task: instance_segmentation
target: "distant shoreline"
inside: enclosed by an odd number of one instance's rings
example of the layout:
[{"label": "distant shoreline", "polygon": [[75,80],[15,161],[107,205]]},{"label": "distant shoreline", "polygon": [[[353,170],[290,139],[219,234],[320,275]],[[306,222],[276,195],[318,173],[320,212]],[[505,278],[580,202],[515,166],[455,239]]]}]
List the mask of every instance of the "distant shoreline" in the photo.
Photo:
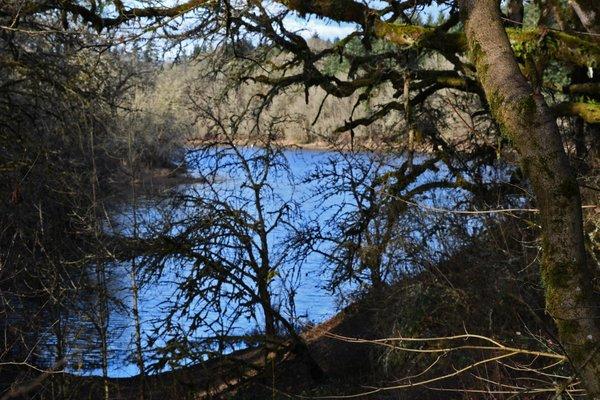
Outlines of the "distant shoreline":
[{"label": "distant shoreline", "polygon": [[[350,151],[351,147],[349,143],[339,143],[337,148],[328,143],[323,141],[317,141],[306,143],[300,143],[289,140],[283,140],[281,141],[274,141],[277,147],[285,149],[296,150],[319,151],[326,151],[335,152],[337,151],[346,152]],[[359,151],[376,151],[385,152],[394,148],[394,145],[390,144],[387,148],[382,148],[381,144],[360,142],[361,143],[355,143],[355,149]],[[191,139],[186,142],[186,147],[191,148],[199,147],[208,144],[200,139]],[[430,151],[420,146],[416,146],[415,153],[429,153]],[[244,141],[239,141],[236,145],[243,147],[250,147],[254,144]],[[400,144],[395,144],[395,150],[407,150]]]}]

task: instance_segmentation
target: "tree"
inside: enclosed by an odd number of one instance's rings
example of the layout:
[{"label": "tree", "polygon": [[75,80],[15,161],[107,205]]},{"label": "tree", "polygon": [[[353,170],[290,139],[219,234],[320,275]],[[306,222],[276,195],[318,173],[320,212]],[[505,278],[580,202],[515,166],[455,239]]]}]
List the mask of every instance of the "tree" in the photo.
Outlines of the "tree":
[{"label": "tree", "polygon": [[[461,202],[469,204],[486,203],[474,189],[474,185],[484,189],[488,194],[506,190],[506,183],[486,184],[478,180],[476,185],[457,180],[452,170],[452,165],[445,165],[442,159],[432,156],[416,160],[409,155],[406,148],[401,147],[397,153],[383,145],[374,150],[358,147],[340,152],[315,169],[306,180],[319,182],[314,194],[325,204],[334,203],[328,207],[310,223],[298,232],[296,247],[307,246],[310,252],[319,253],[326,261],[326,268],[331,271],[330,287],[334,291],[347,282],[357,282],[361,287],[370,286],[372,291],[385,296],[386,288],[403,274],[412,269],[412,273],[416,273],[415,266],[431,257],[439,243],[436,235],[447,233],[448,225],[434,218],[414,205],[427,202],[433,206],[437,203],[431,195],[433,190],[444,189],[446,193],[437,206],[458,209]],[[339,204],[334,202],[338,198],[347,199]]]},{"label": "tree", "polygon": [[600,398],[600,355],[598,351],[600,334],[599,303],[591,283],[594,276],[593,270],[588,264],[585,246],[582,220],[581,201],[578,184],[565,153],[557,124],[542,95],[537,93],[521,72],[511,49],[509,39],[503,26],[497,0],[484,0],[475,2],[461,1],[461,10],[470,51],[477,70],[479,80],[485,92],[494,117],[519,153],[522,168],[531,182],[541,214],[543,242],[543,256],[541,271],[546,289],[546,308],[558,325],[560,338],[572,362],[583,380],[590,398]]},{"label": "tree", "polygon": [[[181,343],[191,344],[183,353],[186,360],[197,361],[207,355],[221,355],[235,349],[241,341],[261,345],[264,350],[264,365],[291,343],[292,351],[304,358],[312,374],[319,374],[320,370],[307,351],[304,339],[297,332],[293,315],[286,314],[283,304],[290,301],[293,310],[294,297],[282,295],[291,292],[285,277],[297,274],[295,262],[291,262],[293,251],[287,241],[287,229],[298,212],[297,205],[291,198],[278,194],[276,185],[286,182],[291,185],[287,162],[275,139],[284,120],[255,121],[251,116],[256,102],[250,101],[243,107],[239,98],[203,93],[195,105],[195,110],[205,123],[205,134],[208,139],[191,153],[190,158],[201,183],[198,187],[173,194],[166,209],[160,211],[167,217],[158,219],[158,226],[149,228],[145,238],[129,238],[137,248],[132,254],[144,254],[150,275],[171,274],[174,268],[181,280],[177,281],[176,300],[170,307],[162,332],[167,338],[167,347]],[[236,112],[231,119],[223,118],[224,110],[235,106]],[[251,321],[259,327],[259,334],[248,332],[248,323],[243,321]],[[188,323],[180,329],[174,328],[183,320]],[[160,360],[156,367],[159,371],[166,360]],[[195,344],[192,339],[197,333],[199,337]]]},{"label": "tree", "polygon": [[[596,80],[557,85],[546,74],[552,59],[563,68],[597,68],[600,57],[600,46],[594,36],[579,32],[580,25],[589,33],[598,32],[598,16],[592,1],[572,1],[568,7],[556,1],[538,5],[541,25],[554,20],[553,26],[540,25],[532,29],[507,28],[498,0],[465,1],[435,1],[448,7],[448,19],[434,28],[414,24],[416,16],[434,1],[390,1],[372,4],[349,0],[290,0],[278,2],[283,7],[267,7],[260,2],[239,2],[192,0],[170,7],[127,6],[121,1],[114,0],[114,13],[102,13],[75,0],[56,3],[29,2],[27,7],[3,7],[0,14],[24,18],[47,11],[60,12],[82,19],[98,31],[117,29],[132,20],[177,20],[194,15],[197,23],[184,33],[177,33],[178,40],[193,38],[198,32],[229,42],[258,36],[259,46],[250,54],[242,54],[246,68],[241,68],[238,77],[241,82],[258,82],[271,88],[261,96],[265,108],[277,94],[293,86],[303,86],[309,100],[309,88],[319,86],[331,96],[347,97],[360,92],[359,103],[367,102],[372,89],[390,83],[396,90],[396,96],[359,119],[351,115],[339,132],[350,132],[369,125],[393,112],[401,112],[412,125],[395,140],[409,140],[418,132],[432,149],[446,153],[446,157],[457,156],[456,148],[414,116],[414,111],[441,90],[458,90],[478,97],[482,106],[481,114],[491,114],[504,141],[517,151],[523,173],[531,184],[540,213],[543,247],[542,275],[546,291],[546,307],[556,321],[562,343],[591,398],[600,398],[599,307],[592,283],[597,277],[597,267],[588,264],[582,224],[581,198],[575,172],[565,152],[556,118],[576,116],[585,121],[585,132],[592,132],[591,125],[600,123],[599,88]],[[358,25],[354,35],[330,48],[313,51],[301,36],[286,29],[283,20],[292,12]],[[322,71],[322,60],[336,54],[349,61],[350,68],[346,79]],[[430,68],[410,62],[416,54],[437,53],[445,59],[443,68]],[[346,46],[354,36],[360,36],[366,55],[348,54]],[[510,23],[519,26],[520,3],[511,2]],[[397,45],[391,50],[374,51],[373,43],[380,39]],[[278,64],[271,61],[274,50],[284,50],[289,56]],[[477,147],[476,155],[480,161],[491,153],[489,144]],[[553,96],[560,97],[565,101],[549,104]]]}]

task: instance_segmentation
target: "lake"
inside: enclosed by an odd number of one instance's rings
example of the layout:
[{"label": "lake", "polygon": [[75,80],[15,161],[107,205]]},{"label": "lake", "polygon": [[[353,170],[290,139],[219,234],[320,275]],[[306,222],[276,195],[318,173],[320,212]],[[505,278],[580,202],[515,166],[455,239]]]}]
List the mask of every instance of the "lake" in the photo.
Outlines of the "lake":
[{"label": "lake", "polygon": [[[298,325],[321,322],[335,314],[361,286],[359,278],[342,283],[334,295],[327,287],[330,273],[325,255],[331,251],[332,242],[321,243],[306,251],[302,263],[291,262],[290,232],[319,224],[327,231],[358,207],[356,193],[357,185],[369,185],[375,175],[395,170],[402,164],[403,156],[391,155],[288,149],[279,154],[266,176],[263,207],[267,222],[274,226],[269,235],[269,250],[273,256],[286,261],[278,267],[272,283],[273,301],[285,315]],[[232,206],[256,215],[252,208],[252,189],[246,182],[249,174],[255,179],[260,179],[265,170],[263,149],[245,148],[238,154],[228,154],[221,149],[188,152],[187,159],[189,173],[201,181],[215,182],[211,185],[200,182],[181,184],[165,195],[139,195],[134,206],[127,200],[113,209],[109,230],[128,236],[151,237],[156,230],[168,226],[170,231],[181,229],[177,222],[201,213],[193,199],[217,196]],[[131,268],[135,264],[129,262],[103,265],[112,300],[107,323],[110,358],[108,373],[114,377],[138,375],[138,369],[133,361],[135,329],[132,314]],[[155,350],[169,342],[169,335],[155,336],[164,326],[164,318],[179,302],[178,287],[192,269],[188,261],[166,259],[162,264],[161,276],[151,275],[140,284],[138,304],[143,345],[147,360],[152,361]],[[203,335],[216,334],[239,335],[256,330],[264,318],[256,311],[242,314],[217,328],[194,327],[193,331],[188,331],[195,322],[185,315],[174,315],[175,327],[190,341],[201,340]],[[80,340],[72,340],[69,351],[70,371],[98,376],[102,372],[92,360],[98,358],[98,346],[77,345],[87,337],[83,334]],[[420,204],[453,207],[464,193],[458,190],[435,189],[416,197]],[[449,175],[445,168],[438,166],[419,175],[417,182],[408,186],[407,190],[433,179],[446,179]],[[281,224],[267,216],[276,214],[283,204],[289,204],[291,209],[290,224]],[[219,317],[212,311],[205,311],[201,319],[208,321]],[[194,300],[190,310],[201,309],[203,305],[201,298]],[[137,258],[134,262],[138,269],[148,260]],[[247,170],[239,162],[240,158],[251,161]],[[179,196],[185,200],[175,203],[169,200]],[[232,255],[224,248],[223,258]],[[421,234],[413,230],[409,234],[417,237]],[[426,157],[416,157],[417,164]],[[140,273],[135,280],[143,280]],[[411,270],[408,263],[403,269]],[[437,245],[432,238],[431,246]]]}]

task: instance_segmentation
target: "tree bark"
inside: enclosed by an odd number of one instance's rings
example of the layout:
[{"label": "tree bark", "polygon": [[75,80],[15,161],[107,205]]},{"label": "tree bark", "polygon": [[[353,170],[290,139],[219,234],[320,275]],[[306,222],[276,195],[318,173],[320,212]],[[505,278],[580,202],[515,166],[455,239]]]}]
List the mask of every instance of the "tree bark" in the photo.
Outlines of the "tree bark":
[{"label": "tree bark", "polygon": [[540,268],[546,292],[546,309],[556,322],[561,343],[588,393],[589,398],[600,400],[600,310],[592,288],[593,270],[587,264],[582,223],[581,199],[577,182],[566,155],[555,118],[541,95],[534,92],[530,84],[522,74],[511,49],[509,40],[501,20],[499,0],[460,0],[460,6],[470,53],[476,67],[478,78],[484,90],[493,115],[503,132],[512,142],[520,157],[520,161],[524,172],[530,180],[540,212],[542,230],[543,254]]},{"label": "tree bark", "polygon": [[598,6],[597,0],[569,0],[568,2],[571,7],[574,11],[580,21],[587,31],[591,33],[600,33],[600,9]]},{"label": "tree bark", "polygon": [[268,278],[264,276],[259,283],[258,287],[258,291],[265,320],[264,329],[265,327],[265,334],[267,341],[267,347],[273,343],[271,343],[276,335],[275,319],[272,306],[270,293],[268,287]]}]

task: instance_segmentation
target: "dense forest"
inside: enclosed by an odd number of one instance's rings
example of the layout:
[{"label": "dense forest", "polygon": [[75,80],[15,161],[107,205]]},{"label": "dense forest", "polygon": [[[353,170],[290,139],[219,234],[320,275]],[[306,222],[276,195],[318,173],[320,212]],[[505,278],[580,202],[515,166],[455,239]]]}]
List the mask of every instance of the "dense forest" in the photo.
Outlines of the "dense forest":
[{"label": "dense forest", "polygon": [[0,400],[11,399],[440,399],[600,399],[600,5],[594,0],[296,0],[266,1],[192,0],[0,0]]}]

